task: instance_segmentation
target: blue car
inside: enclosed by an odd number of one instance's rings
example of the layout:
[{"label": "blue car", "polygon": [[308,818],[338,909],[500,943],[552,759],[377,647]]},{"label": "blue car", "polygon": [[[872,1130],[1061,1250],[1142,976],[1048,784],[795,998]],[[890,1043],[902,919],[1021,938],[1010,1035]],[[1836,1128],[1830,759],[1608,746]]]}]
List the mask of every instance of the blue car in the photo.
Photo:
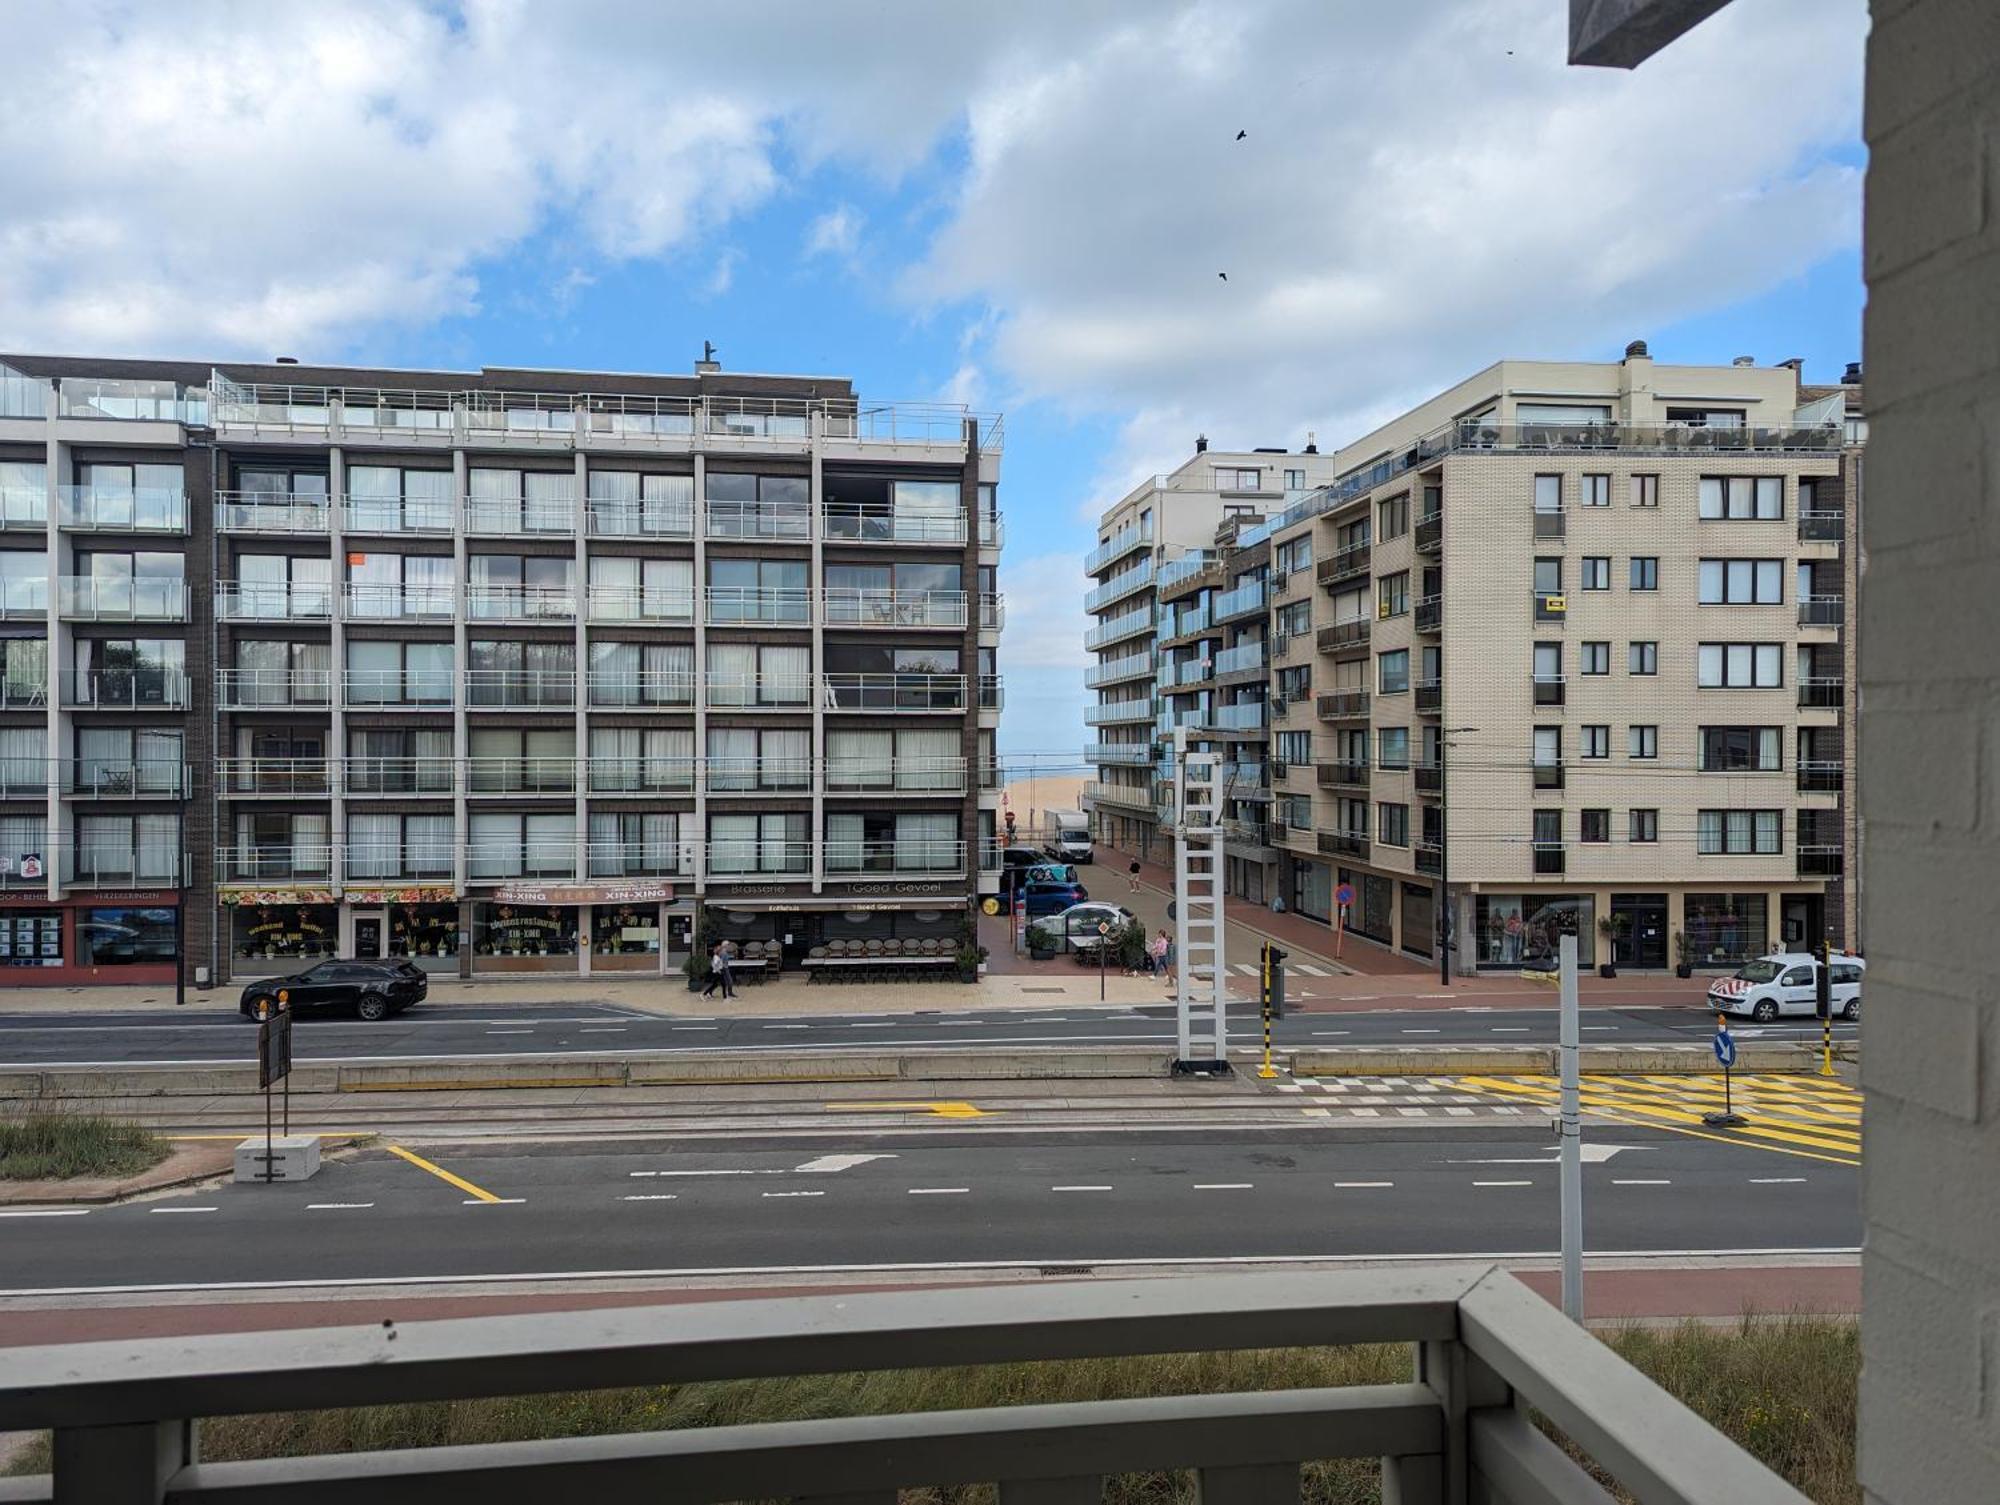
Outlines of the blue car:
[{"label": "blue car", "polygon": [[1037,881],[1023,885],[1026,914],[1031,919],[1057,914],[1088,898],[1088,892],[1081,883],[1070,881],[1063,882]]}]

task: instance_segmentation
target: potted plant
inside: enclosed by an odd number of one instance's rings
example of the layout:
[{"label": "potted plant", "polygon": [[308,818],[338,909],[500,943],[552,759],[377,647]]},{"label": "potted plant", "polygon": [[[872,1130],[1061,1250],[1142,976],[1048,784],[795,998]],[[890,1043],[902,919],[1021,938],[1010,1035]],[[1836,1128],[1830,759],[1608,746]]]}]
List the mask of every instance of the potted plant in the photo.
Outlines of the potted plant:
[{"label": "potted plant", "polygon": [[988,953],[986,948],[971,942],[962,942],[956,954],[956,960],[959,980],[963,983],[970,984],[977,982],[979,966],[987,959]]},{"label": "potted plant", "polygon": [[1673,935],[1676,963],[1675,971],[1678,978],[1685,979],[1692,977],[1692,966],[1689,959],[1687,939],[1684,932],[1676,930]]},{"label": "potted plant", "polygon": [[1604,942],[1603,959],[1598,967],[1599,977],[1607,979],[1616,977],[1616,964],[1615,937],[1617,932],[1614,918],[1610,916],[1600,916],[1597,921],[1597,928]]}]

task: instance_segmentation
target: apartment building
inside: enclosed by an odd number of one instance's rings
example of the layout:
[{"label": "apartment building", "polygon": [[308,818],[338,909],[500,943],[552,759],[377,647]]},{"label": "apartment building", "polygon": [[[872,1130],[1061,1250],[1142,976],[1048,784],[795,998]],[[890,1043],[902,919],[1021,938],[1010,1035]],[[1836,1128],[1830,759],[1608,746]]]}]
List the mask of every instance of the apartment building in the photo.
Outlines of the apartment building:
[{"label": "apartment building", "polygon": [[1151,477],[1103,514],[1085,571],[1096,581],[1085,602],[1096,621],[1085,641],[1097,660],[1086,672],[1086,686],[1098,694],[1085,716],[1097,739],[1085,748],[1095,773],[1082,796],[1100,837],[1124,849],[1154,856],[1167,850],[1161,834],[1172,770],[1167,751],[1175,725],[1201,732],[1190,745],[1202,750],[1242,750],[1242,824],[1231,863],[1253,862],[1261,886],[1266,855],[1255,830],[1270,796],[1263,760],[1267,565],[1248,532],[1335,477],[1335,461],[1309,444],[1300,454],[1278,449],[1218,452],[1199,439],[1192,457],[1172,473]]},{"label": "apartment building", "polygon": [[0,355],[0,962],[19,983],[171,979],[177,926],[193,981],[283,973],[318,955],[407,956],[437,973],[662,972],[679,964],[702,908],[717,931],[802,952],[823,938],[956,934],[972,897],[996,887],[1000,425],[952,406],[862,404],[845,379],[732,374],[705,360],[687,377],[486,368],[472,372],[76,359]]},{"label": "apartment building", "polygon": [[1442,921],[1456,936],[1458,969],[1517,966],[1573,929],[1585,961],[1648,968],[1728,965],[1775,945],[1857,940],[1848,854],[1853,848],[1853,634],[1860,493],[1858,383],[1803,388],[1797,364],[1657,365],[1638,341],[1614,364],[1502,361],[1340,451],[1341,480],[1278,520],[1270,545],[1294,561],[1273,610],[1311,666],[1284,698],[1311,692],[1312,728],[1282,732],[1273,747],[1275,884],[1293,911],[1330,920],[1337,887],[1352,886],[1351,929],[1411,955],[1435,958]]}]

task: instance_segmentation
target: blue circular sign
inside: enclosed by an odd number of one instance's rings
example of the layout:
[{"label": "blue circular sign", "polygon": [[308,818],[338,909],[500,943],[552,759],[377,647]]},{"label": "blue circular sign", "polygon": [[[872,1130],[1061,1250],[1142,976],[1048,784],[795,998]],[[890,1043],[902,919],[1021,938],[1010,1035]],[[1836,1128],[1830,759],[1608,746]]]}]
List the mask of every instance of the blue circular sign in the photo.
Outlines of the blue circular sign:
[{"label": "blue circular sign", "polygon": [[1336,903],[1342,906],[1351,906],[1355,898],[1355,893],[1351,884],[1343,883],[1336,888],[1334,896]]},{"label": "blue circular sign", "polygon": [[1718,1030],[1713,1039],[1712,1044],[1715,1056],[1719,1064],[1726,1068],[1733,1067],[1737,1057],[1737,1047],[1733,1035],[1724,1027]]}]

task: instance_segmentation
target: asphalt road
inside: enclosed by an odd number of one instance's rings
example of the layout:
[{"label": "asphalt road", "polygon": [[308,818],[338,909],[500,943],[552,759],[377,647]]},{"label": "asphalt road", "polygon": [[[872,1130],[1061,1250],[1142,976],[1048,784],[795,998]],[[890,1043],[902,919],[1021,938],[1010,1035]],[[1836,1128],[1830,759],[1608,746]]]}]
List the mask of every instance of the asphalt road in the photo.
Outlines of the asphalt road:
[{"label": "asphalt road", "polygon": [[[1557,1165],[1545,1126],[1461,1134],[1409,1124],[1381,1131],[1278,1130],[1216,1142],[1127,1134],[1097,1140],[942,1131],[930,1138],[749,1139],[721,1148],[652,1140],[591,1144],[464,1144],[364,1150],[298,1185],[230,1185],[97,1210],[4,1211],[4,1297],[106,1290],[735,1273],[772,1274],[859,1268],[1117,1265],[1121,1263],[1552,1253],[1557,1235]],[[1633,1126],[1588,1131],[1585,1246],[1596,1254],[1852,1251],[1861,1236],[1854,1168]]]},{"label": "asphalt road", "polygon": [[[673,1018],[599,1005],[476,1008],[430,1004],[378,1024],[334,1017],[300,1019],[294,1038],[295,1059],[302,1061],[438,1060],[570,1052],[638,1054],[756,1050],[793,1052],[834,1049],[1173,1045],[1174,1011],[1168,1006],[847,1015]],[[0,1015],[0,1066],[195,1064],[255,1060],[255,1028],[233,1012],[176,1013],[169,1009],[124,1014]],[[1282,1046],[1392,1046],[1554,1043],[1557,1012],[1550,1005],[1532,1009],[1493,1008],[1292,1014],[1275,1024],[1274,1040]],[[1592,1008],[1584,1012],[1583,1041],[1596,1044],[1701,1043],[1713,1032],[1713,1015],[1687,1007]],[[1818,1022],[1798,1019],[1767,1027],[1735,1025],[1741,1040],[1818,1038]],[[1232,1017],[1232,1041],[1244,1048],[1256,1043],[1255,1013],[1247,1008]],[[1850,1039],[1859,1027],[1837,1022],[1835,1038]]]}]

